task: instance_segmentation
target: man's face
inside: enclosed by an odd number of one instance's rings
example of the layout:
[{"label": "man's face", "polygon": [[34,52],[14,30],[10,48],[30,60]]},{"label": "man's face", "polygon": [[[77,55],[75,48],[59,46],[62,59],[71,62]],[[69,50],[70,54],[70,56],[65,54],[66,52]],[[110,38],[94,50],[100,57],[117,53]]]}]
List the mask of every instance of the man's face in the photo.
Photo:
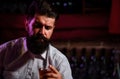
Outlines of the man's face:
[{"label": "man's face", "polygon": [[50,39],[51,36],[53,32],[53,30],[55,26],[55,18],[49,18],[49,17],[36,14],[34,18],[29,22],[28,22],[27,26],[28,24],[27,32],[28,30],[29,36],[30,36],[38,34],[38,33],[43,35],[45,38]]},{"label": "man's face", "polygon": [[39,53],[38,54],[43,52],[48,46],[49,41],[51,36],[52,36],[53,30],[55,26],[55,18],[50,18],[46,16],[36,14],[32,20],[28,22],[27,23],[27,29],[29,37],[28,38],[28,48],[31,49],[32,52],[34,49],[35,53]]}]

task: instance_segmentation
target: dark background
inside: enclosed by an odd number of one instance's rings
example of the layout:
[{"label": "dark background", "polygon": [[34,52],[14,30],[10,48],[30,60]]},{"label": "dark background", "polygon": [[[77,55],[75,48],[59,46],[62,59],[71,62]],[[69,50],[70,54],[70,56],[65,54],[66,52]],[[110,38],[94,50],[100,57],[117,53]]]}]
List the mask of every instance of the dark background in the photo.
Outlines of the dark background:
[{"label": "dark background", "polygon": [[[61,15],[59,20],[57,22],[56,27],[54,31],[52,39],[53,43],[53,45],[59,49],[64,54],[65,54],[69,61],[72,70],[72,74],[74,79],[120,79],[119,75],[120,71],[120,42],[120,0],[51,0],[52,4],[57,7]],[[26,36],[25,26],[24,24],[26,9],[31,2],[31,0],[0,0],[0,44],[10,40],[15,39],[19,37]]]},{"label": "dark background", "polygon": [[[111,38],[119,39],[119,35],[120,33],[115,34],[110,32],[110,28],[111,29],[109,25],[110,19],[111,9],[112,5],[112,1],[110,0],[51,0],[52,4],[58,8],[61,15],[60,19],[59,19],[55,29],[55,31],[52,38],[53,41],[76,41],[87,40],[85,41],[94,40],[114,40]],[[1,43],[6,41],[9,40],[14,39],[18,37],[25,36],[26,34],[25,30],[24,29],[24,20],[25,16],[24,15],[26,11],[26,9],[31,2],[31,0],[1,0],[0,3],[0,34],[1,38],[0,39]]]}]

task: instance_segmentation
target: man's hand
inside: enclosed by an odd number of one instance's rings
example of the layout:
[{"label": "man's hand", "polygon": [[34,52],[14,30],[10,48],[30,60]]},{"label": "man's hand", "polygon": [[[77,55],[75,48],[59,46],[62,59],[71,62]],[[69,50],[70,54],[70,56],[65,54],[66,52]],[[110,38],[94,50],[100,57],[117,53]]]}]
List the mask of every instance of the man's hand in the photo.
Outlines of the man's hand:
[{"label": "man's hand", "polygon": [[[50,65],[49,68],[49,70],[43,70],[45,71],[41,70],[40,71],[40,79],[62,79],[62,76],[54,66]],[[42,75],[41,73],[42,71]]]}]

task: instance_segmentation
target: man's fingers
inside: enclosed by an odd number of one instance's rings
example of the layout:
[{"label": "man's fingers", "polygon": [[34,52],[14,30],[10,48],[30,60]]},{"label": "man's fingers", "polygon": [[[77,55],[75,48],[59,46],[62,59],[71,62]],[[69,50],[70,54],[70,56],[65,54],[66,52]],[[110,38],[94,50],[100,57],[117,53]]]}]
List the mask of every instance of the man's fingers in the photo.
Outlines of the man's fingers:
[{"label": "man's fingers", "polygon": [[53,73],[47,73],[43,76],[51,78],[57,78],[58,77],[57,74]]},{"label": "man's fingers", "polygon": [[[41,78],[50,79],[62,79],[62,76],[61,75],[54,66],[50,65],[49,64],[49,69],[47,70],[39,70],[40,72],[40,76]],[[42,72],[42,73],[41,74],[41,72]]]},{"label": "man's fingers", "polygon": [[50,70],[54,73],[60,73],[58,71],[54,66],[50,65],[49,66]]}]

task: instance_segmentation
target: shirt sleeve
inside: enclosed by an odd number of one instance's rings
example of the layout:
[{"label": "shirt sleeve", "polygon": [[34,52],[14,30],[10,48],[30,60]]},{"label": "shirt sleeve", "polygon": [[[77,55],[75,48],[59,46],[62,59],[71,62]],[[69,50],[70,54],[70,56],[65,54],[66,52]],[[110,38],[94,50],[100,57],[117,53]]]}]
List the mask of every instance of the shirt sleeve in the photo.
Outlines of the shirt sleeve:
[{"label": "shirt sleeve", "polygon": [[60,72],[63,76],[63,79],[73,79],[72,77],[72,73],[71,70],[70,65],[67,58],[65,56],[62,61],[61,61],[59,66]]},{"label": "shirt sleeve", "polygon": [[67,58],[64,54],[61,53],[63,52],[61,52],[55,48],[51,46],[50,53],[50,60],[51,62],[50,63],[54,66],[55,66],[57,70],[61,73],[62,77],[62,79],[73,79],[72,74],[71,68],[69,62]]},{"label": "shirt sleeve", "polygon": [[0,79],[3,79],[2,76],[4,68],[3,63],[5,54],[6,48],[6,44],[2,44],[1,46],[0,44]]},{"label": "shirt sleeve", "polygon": [[53,57],[55,57],[55,61],[56,65],[55,63],[57,70],[58,68],[58,70],[62,75],[63,79],[73,79],[70,65],[68,60],[67,57],[62,54],[63,53],[57,52],[56,56]]}]

